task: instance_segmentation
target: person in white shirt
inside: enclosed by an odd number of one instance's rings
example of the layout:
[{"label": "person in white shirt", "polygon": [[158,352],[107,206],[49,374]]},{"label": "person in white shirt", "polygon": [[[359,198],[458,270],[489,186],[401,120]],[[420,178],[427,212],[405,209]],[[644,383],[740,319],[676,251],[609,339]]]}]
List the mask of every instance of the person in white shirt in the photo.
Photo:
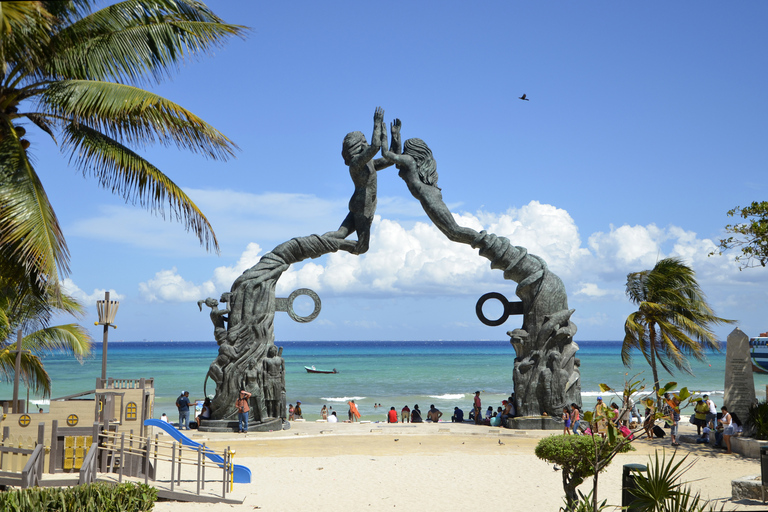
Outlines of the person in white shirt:
[{"label": "person in white shirt", "polygon": [[335,411],[329,416],[327,421],[330,423],[334,423],[338,422],[338,419]]}]

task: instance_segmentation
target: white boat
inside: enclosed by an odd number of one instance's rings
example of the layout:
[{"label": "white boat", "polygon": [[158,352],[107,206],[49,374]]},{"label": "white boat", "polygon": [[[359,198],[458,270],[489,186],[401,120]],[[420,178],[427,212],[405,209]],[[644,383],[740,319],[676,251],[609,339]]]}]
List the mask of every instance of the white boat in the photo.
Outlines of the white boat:
[{"label": "white boat", "polygon": [[768,373],[768,332],[760,333],[760,336],[751,338],[749,342],[752,362],[753,372],[760,373]]}]

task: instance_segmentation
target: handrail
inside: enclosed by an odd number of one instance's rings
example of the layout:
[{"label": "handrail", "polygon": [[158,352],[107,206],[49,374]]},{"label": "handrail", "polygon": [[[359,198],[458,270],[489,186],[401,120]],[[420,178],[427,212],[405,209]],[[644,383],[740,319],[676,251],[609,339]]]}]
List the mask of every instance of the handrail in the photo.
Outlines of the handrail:
[{"label": "handrail", "polygon": [[92,443],[82,464],[79,474],[79,485],[91,483],[95,481],[97,468],[96,466],[97,460],[97,456],[99,447],[97,442]]},{"label": "handrail", "polygon": [[44,444],[38,444],[33,451],[21,474],[21,488],[23,489],[34,486],[38,486],[40,481],[40,475],[42,467],[42,455],[44,452]]}]

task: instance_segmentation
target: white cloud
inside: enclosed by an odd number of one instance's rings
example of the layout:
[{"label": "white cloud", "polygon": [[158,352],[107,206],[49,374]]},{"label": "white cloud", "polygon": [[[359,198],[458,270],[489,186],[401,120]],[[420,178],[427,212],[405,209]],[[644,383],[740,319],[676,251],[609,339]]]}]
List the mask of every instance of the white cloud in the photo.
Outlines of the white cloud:
[{"label": "white cloud", "polygon": [[[651,268],[659,258],[678,256],[694,266],[703,287],[742,278],[731,259],[706,257],[714,245],[711,240],[698,238],[696,233],[674,226],[660,228],[652,224],[645,226],[610,226],[609,232],[593,232],[584,248],[576,224],[565,210],[533,201],[527,205],[501,213],[481,211],[454,215],[459,224],[505,236],[514,244],[526,247],[530,253],[542,257],[551,269],[562,278],[574,302],[582,302],[582,312],[587,303],[604,306],[607,311],[625,304],[624,287],[627,273]],[[381,297],[431,295],[454,296],[479,295],[507,283],[510,291],[516,284],[504,281],[500,271],[490,269],[490,263],[469,246],[451,242],[430,223],[418,222],[405,223],[376,216],[372,228],[371,247],[365,255],[357,256],[341,252],[293,265],[278,281],[277,294],[284,297],[297,288],[306,287],[327,295],[342,296]],[[250,243],[234,265],[217,267],[201,285],[181,277],[175,269],[159,271],[154,278],[140,284],[141,294],[149,301],[194,301],[228,291],[232,283],[242,272],[256,263],[264,251],[259,244]],[[597,324],[605,320],[602,313],[591,314],[589,322]]]},{"label": "white cloud", "polygon": [[[69,278],[65,278],[61,283],[62,288],[64,292],[75,298],[84,305],[88,305],[100,300],[104,300],[106,289],[94,289],[91,295],[84,291],[75,284],[73,280]],[[110,289],[110,300],[121,300],[125,297],[121,294],[118,294],[114,289]]]},{"label": "white cloud", "polygon": [[149,302],[184,302],[197,301],[203,299],[216,293],[216,289],[213,282],[209,280],[200,285],[196,285],[184,279],[177,273],[177,269],[175,267],[169,270],[162,270],[156,273],[154,279],[151,279],[146,282],[139,283],[139,290],[142,296]]}]

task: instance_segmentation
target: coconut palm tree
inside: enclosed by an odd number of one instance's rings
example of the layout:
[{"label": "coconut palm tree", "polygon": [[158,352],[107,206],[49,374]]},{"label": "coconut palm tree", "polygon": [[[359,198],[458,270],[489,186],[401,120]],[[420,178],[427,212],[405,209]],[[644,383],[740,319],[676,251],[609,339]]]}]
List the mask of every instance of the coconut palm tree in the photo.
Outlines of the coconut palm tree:
[{"label": "coconut palm tree", "polygon": [[638,349],[650,365],[653,373],[654,389],[658,395],[660,389],[657,364],[672,375],[673,367],[691,374],[687,356],[703,361],[706,350],[719,351],[720,347],[711,326],[734,322],[715,316],[695,278],[695,272],[678,258],[667,258],[658,262],[653,269],[627,274],[626,293],[632,303],[638,306],[638,310],[630,314],[625,323],[625,334],[621,354],[623,364],[630,367],[632,360],[632,349]]},{"label": "coconut palm tree", "polygon": [[64,236],[32,160],[32,150],[44,150],[24,138],[29,128],[47,133],[83,175],[94,177],[103,187],[162,216],[173,216],[193,232],[207,250],[219,251],[215,233],[203,213],[171,179],[137,152],[152,144],[172,145],[214,159],[228,159],[238,147],[221,133],[182,106],[142,88],[151,83],[159,83],[173,74],[180,64],[221,46],[228,37],[244,35],[245,27],[225,23],[202,3],[195,0],[126,0],[93,12],[91,0],[0,2],[0,272],[20,282],[27,276],[40,294],[58,296],[58,279],[68,273],[69,256]]},{"label": "coconut palm tree", "polygon": [[89,354],[91,349],[91,338],[87,330],[78,324],[50,325],[53,318],[62,313],[81,317],[85,310],[82,305],[73,298],[64,293],[57,297],[41,298],[40,294],[32,293],[29,286],[20,286],[0,277],[0,378],[6,381],[14,380],[18,330],[22,331],[21,348],[22,352],[20,377],[23,382],[38,395],[50,396],[51,380],[45,369],[41,356],[47,352],[61,350],[72,354],[79,359]]}]

